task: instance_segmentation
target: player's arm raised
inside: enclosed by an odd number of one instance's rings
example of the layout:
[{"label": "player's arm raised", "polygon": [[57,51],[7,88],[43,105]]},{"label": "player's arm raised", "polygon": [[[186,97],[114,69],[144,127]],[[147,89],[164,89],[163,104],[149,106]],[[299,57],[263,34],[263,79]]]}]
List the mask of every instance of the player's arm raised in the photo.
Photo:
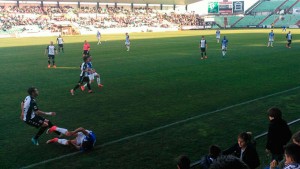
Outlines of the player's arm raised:
[{"label": "player's arm raised", "polygon": [[73,131],[73,134],[75,134],[79,132],[81,132],[85,135],[87,136],[90,134],[82,127],[80,127],[76,129]]}]

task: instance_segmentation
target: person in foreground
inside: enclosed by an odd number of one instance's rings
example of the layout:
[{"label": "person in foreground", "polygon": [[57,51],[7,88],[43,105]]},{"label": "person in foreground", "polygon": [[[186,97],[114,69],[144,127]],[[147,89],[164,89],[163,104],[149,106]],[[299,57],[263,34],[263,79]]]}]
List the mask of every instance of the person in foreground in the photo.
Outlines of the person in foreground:
[{"label": "person in foreground", "polygon": [[49,129],[48,129],[46,133],[49,134],[56,131],[61,133],[65,135],[66,136],[75,136],[77,137],[71,140],[55,138],[51,139],[46,142],[47,144],[54,143],[58,143],[64,145],[72,145],[77,149],[83,151],[91,150],[94,146],[96,141],[96,135],[91,130],[87,130],[81,127],[78,128],[73,131],[68,131],[67,129],[58,127],[57,126],[53,126]]},{"label": "person in foreground", "polygon": [[248,165],[250,169],[256,169],[260,164],[260,162],[257,151],[256,152],[255,144],[251,142],[251,133],[249,132],[243,132],[238,135],[238,140],[236,144],[235,144],[231,147],[223,152],[224,155],[233,155],[239,158]]},{"label": "person in foreground", "polygon": [[231,155],[223,155],[219,157],[211,164],[211,165],[209,169],[249,169],[249,168],[241,159]]},{"label": "person in foreground", "polygon": [[182,155],[178,157],[177,160],[177,169],[190,169],[190,160],[186,155]]}]

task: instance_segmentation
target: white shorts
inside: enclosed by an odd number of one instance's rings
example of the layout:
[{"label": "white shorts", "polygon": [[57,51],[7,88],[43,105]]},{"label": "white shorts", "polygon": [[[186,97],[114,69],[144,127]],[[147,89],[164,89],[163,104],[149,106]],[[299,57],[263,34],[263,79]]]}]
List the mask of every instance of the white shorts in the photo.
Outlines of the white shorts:
[{"label": "white shorts", "polygon": [[90,81],[93,80],[94,80],[95,76],[97,76],[99,74],[95,72],[96,73],[93,73],[89,75],[88,74]]},{"label": "white shorts", "polygon": [[222,50],[227,50],[227,47],[226,46],[222,46]]},{"label": "white shorts", "polygon": [[125,45],[128,46],[130,45],[130,42],[125,42]]},{"label": "white shorts", "polygon": [[274,38],[269,38],[269,42],[273,42],[274,40]]},{"label": "white shorts", "polygon": [[98,40],[102,39],[100,38],[102,37],[97,37]]},{"label": "white shorts", "polygon": [[220,39],[220,35],[218,35],[217,34],[216,39]]},{"label": "white shorts", "polygon": [[76,145],[80,146],[82,143],[85,137],[85,136],[82,132],[78,132],[77,134],[76,141]]}]

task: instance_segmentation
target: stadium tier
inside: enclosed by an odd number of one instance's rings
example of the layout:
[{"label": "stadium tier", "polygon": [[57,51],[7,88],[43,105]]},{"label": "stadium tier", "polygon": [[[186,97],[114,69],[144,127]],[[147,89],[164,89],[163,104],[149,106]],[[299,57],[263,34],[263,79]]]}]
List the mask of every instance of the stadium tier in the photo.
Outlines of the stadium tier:
[{"label": "stadium tier", "polygon": [[258,6],[252,11],[254,12],[272,12],[284,2],[284,0],[280,0],[276,1],[264,1]]}]

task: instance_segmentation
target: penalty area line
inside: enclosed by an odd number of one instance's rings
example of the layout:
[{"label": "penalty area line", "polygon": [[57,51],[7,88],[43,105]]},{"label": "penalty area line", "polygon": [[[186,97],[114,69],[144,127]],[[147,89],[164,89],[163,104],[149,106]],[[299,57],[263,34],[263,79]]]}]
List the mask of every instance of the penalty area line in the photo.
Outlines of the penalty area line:
[{"label": "penalty area line", "polygon": [[[219,109],[209,112],[188,118],[175,122],[165,125],[142,132],[132,135],[124,137],[119,139],[104,143],[95,147],[96,150],[106,146],[110,145],[134,138],[158,131],[167,128],[190,121],[206,116],[220,112],[233,108],[251,103],[257,101],[272,97],[278,95],[282,94],[299,89],[300,89],[300,85],[296,87],[292,88],[282,91],[271,94],[254,99],[243,102],[229,106]],[[21,167],[21,169],[25,169],[34,167],[51,162],[57,160],[76,155],[82,153],[81,151],[71,153],[67,154],[53,158],[36,163],[34,163],[24,167]]]}]

